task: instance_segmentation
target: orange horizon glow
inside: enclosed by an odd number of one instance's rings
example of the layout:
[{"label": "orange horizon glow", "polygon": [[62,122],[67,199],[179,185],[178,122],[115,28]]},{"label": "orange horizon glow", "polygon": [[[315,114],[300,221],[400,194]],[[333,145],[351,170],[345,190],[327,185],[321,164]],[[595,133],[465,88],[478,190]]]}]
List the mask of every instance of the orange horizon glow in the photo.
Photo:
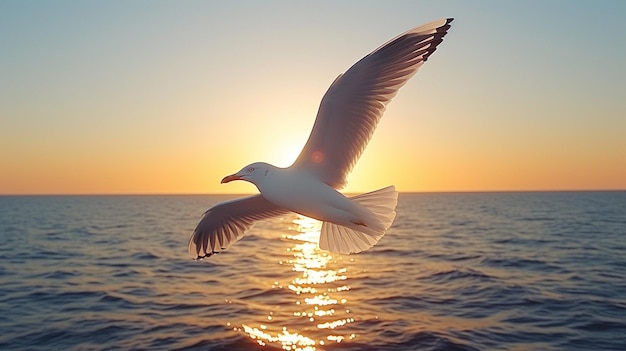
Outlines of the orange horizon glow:
[{"label": "orange horizon glow", "polygon": [[[393,157],[387,157],[395,148],[391,142],[387,145],[375,145],[367,150],[348,179],[348,186],[341,191],[348,193],[362,193],[394,184],[400,192],[482,192],[505,191],[617,191],[626,189],[626,168],[616,152],[614,160],[591,157],[574,159],[542,155],[544,159],[536,159],[535,154],[505,155],[483,155],[477,153],[461,160],[445,152],[429,155],[420,151],[396,153]],[[220,184],[221,178],[256,160],[247,154],[248,150],[231,148],[219,158],[212,159],[197,151],[184,157],[173,156],[160,158],[156,156],[138,163],[138,156],[104,160],[84,156],[60,157],[43,162],[35,160],[9,160],[9,166],[3,169],[0,178],[0,195],[93,194],[245,194],[258,192],[254,185],[243,181]],[[275,157],[275,165],[288,166],[297,152],[288,155]],[[280,150],[283,143],[279,139],[274,145]],[[270,151],[272,146],[266,146],[263,151]]]},{"label": "orange horizon glow", "polygon": [[[613,157],[599,158],[589,154],[585,160],[576,154],[573,160],[564,155],[537,155],[535,150],[513,155],[476,152],[470,155],[452,147],[431,154],[420,149],[410,149],[410,140],[392,140],[382,145],[376,136],[349,177],[344,193],[362,193],[394,184],[400,192],[477,192],[512,191],[617,191],[626,189],[626,166],[617,151]],[[63,155],[43,161],[34,158],[30,160],[24,158],[11,160],[0,176],[0,195],[93,194],[246,194],[259,192],[252,184],[243,181],[220,184],[222,177],[236,172],[248,163],[263,159],[261,154],[270,155],[274,164],[287,167],[297,155],[301,146],[289,148],[290,137],[285,141],[278,139],[251,152],[244,147],[224,147],[226,151],[217,155],[197,149],[185,155],[181,149],[181,157],[173,151],[161,157],[154,155],[147,159],[139,154],[107,159],[91,157],[89,152],[72,155]],[[464,158],[455,157],[454,152],[461,154]]]},{"label": "orange horizon glow", "polygon": [[[400,192],[479,192],[502,191],[567,191],[626,190],[626,162],[621,159],[618,151],[603,158],[594,155],[564,154],[554,150],[539,156],[536,149],[512,154],[477,151],[471,154],[461,146],[450,146],[446,149],[439,149],[437,153],[414,147],[408,138],[382,141],[376,136],[348,178],[348,186],[341,192],[362,193],[394,184]],[[174,152],[152,155],[147,158],[139,153],[118,157],[102,158],[102,154],[86,152],[63,154],[43,160],[32,154],[30,159],[21,154],[19,159],[6,157],[0,179],[0,195],[71,194],[243,194],[259,192],[252,184],[243,181],[220,184],[222,177],[236,172],[246,164],[263,159],[262,154],[271,156],[271,163],[287,167],[297,155],[301,146],[288,148],[289,138],[285,141],[276,138],[270,143],[251,151],[243,147],[224,146],[224,152],[213,153],[191,148],[192,152],[184,154],[187,150],[179,149],[180,155]]]}]

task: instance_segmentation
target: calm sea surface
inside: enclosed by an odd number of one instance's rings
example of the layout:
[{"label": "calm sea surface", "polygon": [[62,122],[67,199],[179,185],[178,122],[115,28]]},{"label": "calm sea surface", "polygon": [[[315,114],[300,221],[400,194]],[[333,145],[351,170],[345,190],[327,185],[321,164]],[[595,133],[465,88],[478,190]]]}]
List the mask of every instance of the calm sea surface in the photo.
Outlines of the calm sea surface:
[{"label": "calm sea surface", "polygon": [[626,192],[401,194],[396,222],[386,236],[370,251],[356,255],[336,255],[317,249],[318,223],[294,214],[260,223],[246,237],[219,255],[200,261],[189,260],[186,251],[188,237],[204,210],[229,196],[160,196],[0,197],[0,350],[11,350],[413,350],[626,350]]}]

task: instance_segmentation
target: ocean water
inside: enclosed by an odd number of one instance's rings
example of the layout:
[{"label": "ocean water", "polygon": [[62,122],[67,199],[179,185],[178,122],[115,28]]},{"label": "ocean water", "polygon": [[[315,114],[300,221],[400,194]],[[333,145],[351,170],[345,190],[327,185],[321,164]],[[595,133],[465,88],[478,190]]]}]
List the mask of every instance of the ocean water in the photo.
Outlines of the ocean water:
[{"label": "ocean water", "polygon": [[540,350],[626,350],[626,192],[555,192],[531,193],[401,194],[395,224],[374,249],[357,255],[337,255],[319,250],[316,243],[320,223],[293,214],[257,224],[250,234],[224,252],[199,262],[189,259],[185,250],[188,238],[204,209],[230,196],[50,196],[0,197],[0,350]]}]

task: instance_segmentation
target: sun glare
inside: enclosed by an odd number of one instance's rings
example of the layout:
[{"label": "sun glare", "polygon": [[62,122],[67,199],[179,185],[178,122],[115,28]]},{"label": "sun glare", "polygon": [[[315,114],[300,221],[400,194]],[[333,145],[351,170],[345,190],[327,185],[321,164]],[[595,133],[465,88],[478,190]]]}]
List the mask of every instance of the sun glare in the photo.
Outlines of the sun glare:
[{"label": "sun glare", "polygon": [[276,141],[272,147],[272,160],[276,166],[281,167],[288,167],[295,161],[303,147],[303,142],[290,137],[284,137],[284,140],[280,140]]}]

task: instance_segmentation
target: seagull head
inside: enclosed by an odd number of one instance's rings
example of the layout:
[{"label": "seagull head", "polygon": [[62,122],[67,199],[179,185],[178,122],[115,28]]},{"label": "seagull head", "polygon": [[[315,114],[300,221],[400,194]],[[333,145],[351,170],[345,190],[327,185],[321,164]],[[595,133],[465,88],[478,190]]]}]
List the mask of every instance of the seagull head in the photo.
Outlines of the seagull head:
[{"label": "seagull head", "polygon": [[256,185],[267,175],[273,166],[266,163],[261,162],[257,162],[248,165],[244,167],[238,172],[234,174],[225,177],[221,180],[221,184],[230,182],[236,180],[242,180],[247,181]]}]

